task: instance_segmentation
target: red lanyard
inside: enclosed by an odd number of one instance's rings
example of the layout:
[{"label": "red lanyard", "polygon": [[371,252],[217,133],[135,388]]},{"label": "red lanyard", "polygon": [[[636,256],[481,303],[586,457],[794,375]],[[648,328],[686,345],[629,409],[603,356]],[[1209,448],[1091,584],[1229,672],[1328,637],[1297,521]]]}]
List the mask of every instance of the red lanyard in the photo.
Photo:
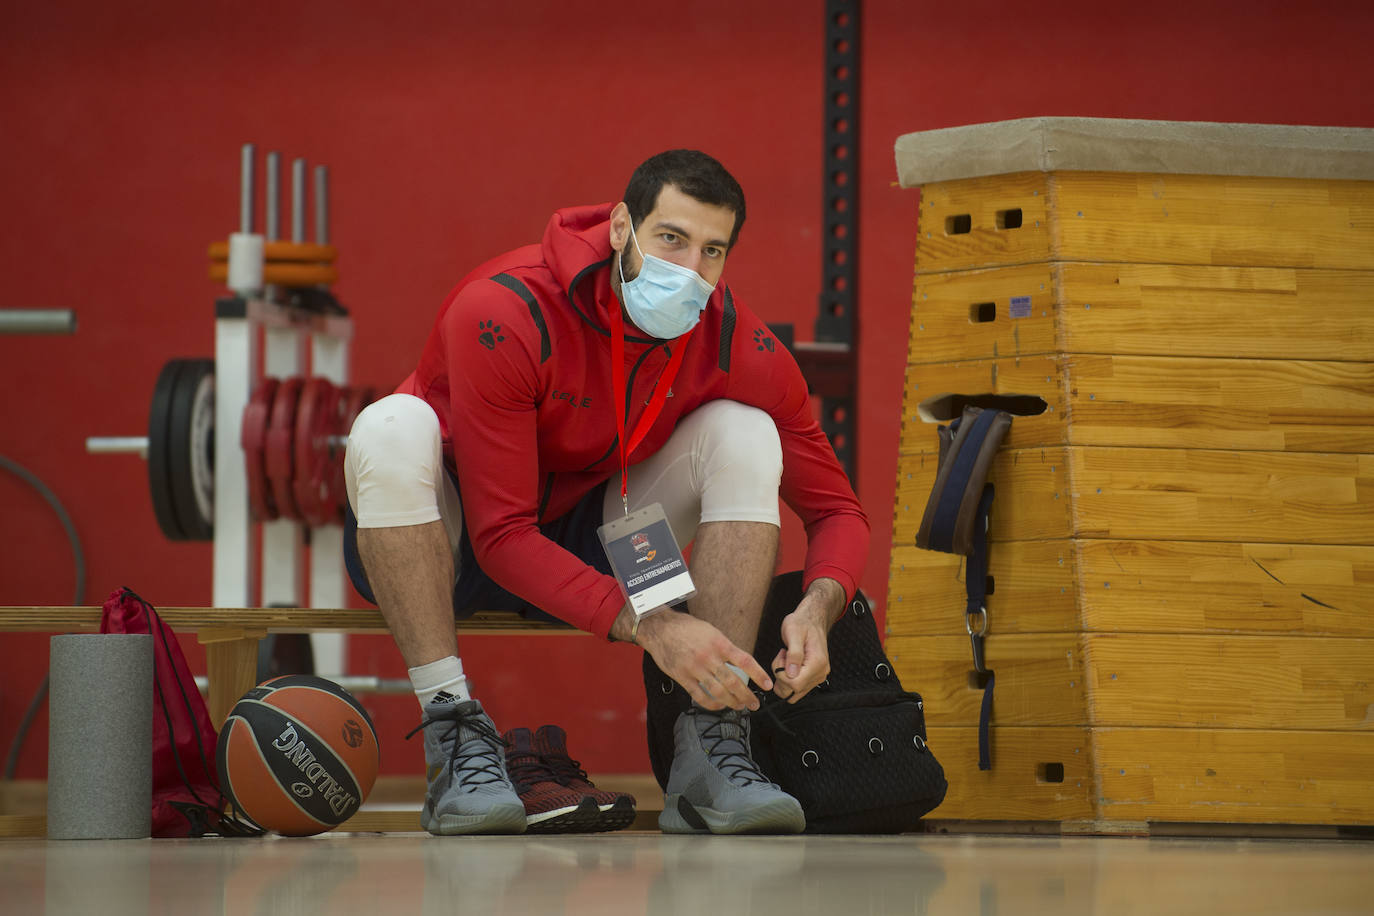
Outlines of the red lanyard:
[{"label": "red lanyard", "polygon": [[[613,397],[616,414],[620,460],[622,471],[621,497],[626,514],[628,514],[628,456],[641,442],[661,412],[683,360],[692,331],[674,341],[676,346],[656,385],[646,408],[628,441],[626,435],[628,393],[626,389],[624,358],[625,349],[624,324],[620,303],[612,297],[608,310],[610,314],[611,336]],[[625,392],[624,401],[620,392]]]}]

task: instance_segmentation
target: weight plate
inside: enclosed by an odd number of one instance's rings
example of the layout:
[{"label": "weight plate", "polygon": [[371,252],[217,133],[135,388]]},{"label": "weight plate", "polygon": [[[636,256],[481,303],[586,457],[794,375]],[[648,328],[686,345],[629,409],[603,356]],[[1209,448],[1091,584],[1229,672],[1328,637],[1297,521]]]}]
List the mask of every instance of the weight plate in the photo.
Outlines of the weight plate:
[{"label": "weight plate", "polygon": [[336,451],[329,440],[341,434],[341,391],[323,377],[313,377],[306,381],[299,398],[294,437],[295,463],[293,490],[303,521],[312,528],[338,521],[337,502],[332,492],[332,481]]},{"label": "weight plate", "polygon": [[214,361],[209,359],[184,360],[172,393],[168,423],[169,480],[173,497],[173,505],[185,537],[190,540],[213,540],[214,461]]},{"label": "weight plate", "polygon": [[269,521],[277,518],[278,514],[267,475],[265,458],[267,433],[271,410],[279,383],[275,378],[268,377],[263,379],[255,389],[249,403],[245,408],[242,422],[241,443],[244,451],[249,503],[253,520],[258,522]]},{"label": "weight plate", "polygon": [[344,389],[343,428],[343,435],[348,435],[361,410],[377,399],[375,390],[372,386],[355,388],[351,387]]},{"label": "weight plate", "polygon": [[[375,388],[369,386],[357,388],[345,388],[343,398],[342,432],[346,438],[350,433],[353,425],[362,409],[377,399]],[[339,518],[344,518],[348,499],[343,455],[346,451],[346,446],[341,451],[340,460],[336,461],[332,485],[333,500],[336,504]]]},{"label": "weight plate", "polygon": [[294,435],[298,400],[305,380],[298,376],[283,380],[278,387],[274,397],[266,441],[265,464],[269,483],[279,517],[294,520],[300,520],[300,514],[294,498],[292,483],[294,475]]},{"label": "weight plate", "polygon": [[174,359],[167,362],[161,370],[157,379],[150,407],[148,427],[148,463],[149,489],[157,522],[164,535],[170,540],[185,540],[186,536],[181,527],[175,507],[175,500],[170,481],[169,429],[172,397],[185,360]]},{"label": "weight plate", "polygon": [[343,525],[347,501],[347,493],[345,473],[345,465],[347,438],[356,415],[349,398],[357,398],[352,389],[341,389],[338,410],[338,426],[333,441],[330,465],[330,473],[327,478],[328,492],[327,498],[331,507],[331,523]]}]

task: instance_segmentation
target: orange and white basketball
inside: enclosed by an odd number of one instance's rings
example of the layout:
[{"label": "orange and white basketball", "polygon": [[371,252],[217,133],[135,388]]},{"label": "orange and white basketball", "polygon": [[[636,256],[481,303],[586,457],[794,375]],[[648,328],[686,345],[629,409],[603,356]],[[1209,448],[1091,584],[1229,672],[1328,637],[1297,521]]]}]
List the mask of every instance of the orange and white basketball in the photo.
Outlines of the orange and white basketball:
[{"label": "orange and white basketball", "polygon": [[332,681],[311,675],[290,675],[269,680],[245,694],[234,707],[220,732],[216,759],[224,791],[238,810],[261,828],[290,836],[308,836],[332,829],[356,813],[374,784],[379,764],[378,742],[369,715],[353,696]]}]

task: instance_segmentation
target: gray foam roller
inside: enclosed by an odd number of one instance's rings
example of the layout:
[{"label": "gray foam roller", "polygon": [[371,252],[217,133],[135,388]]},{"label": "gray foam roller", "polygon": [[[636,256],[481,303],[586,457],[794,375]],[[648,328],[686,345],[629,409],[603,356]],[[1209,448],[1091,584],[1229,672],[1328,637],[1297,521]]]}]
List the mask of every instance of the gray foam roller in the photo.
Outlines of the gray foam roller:
[{"label": "gray foam roller", "polygon": [[151,836],[151,755],[154,665],[152,636],[133,634],[83,634],[52,637],[50,647],[49,747],[47,825],[49,839],[121,839]]}]

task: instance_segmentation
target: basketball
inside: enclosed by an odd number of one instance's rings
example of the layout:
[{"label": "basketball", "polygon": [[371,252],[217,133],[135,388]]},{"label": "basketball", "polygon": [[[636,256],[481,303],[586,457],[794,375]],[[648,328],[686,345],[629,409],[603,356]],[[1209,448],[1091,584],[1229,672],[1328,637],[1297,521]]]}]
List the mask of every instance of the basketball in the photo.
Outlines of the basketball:
[{"label": "basketball", "polygon": [[269,680],[245,694],[233,708],[219,735],[217,761],[223,789],[238,811],[263,829],[289,836],[309,836],[332,829],[355,814],[375,783],[379,760],[378,742],[369,715],[351,694],[330,680],[309,675],[290,675]]}]

